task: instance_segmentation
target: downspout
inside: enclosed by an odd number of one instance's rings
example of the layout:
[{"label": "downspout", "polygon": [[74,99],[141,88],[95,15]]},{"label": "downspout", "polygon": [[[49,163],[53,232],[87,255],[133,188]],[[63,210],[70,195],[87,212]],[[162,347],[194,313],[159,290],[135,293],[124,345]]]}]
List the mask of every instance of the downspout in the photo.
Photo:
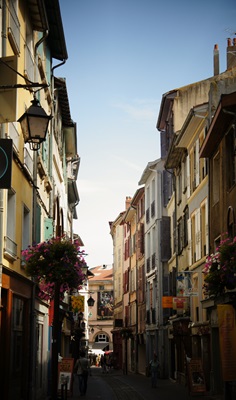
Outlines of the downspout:
[{"label": "downspout", "polygon": [[[2,305],[2,291],[1,293],[2,287],[2,275],[3,263],[2,265],[3,259],[3,217],[4,189],[0,189],[0,311],[1,313]],[[6,37],[7,39],[6,30],[6,6],[5,2],[2,2],[2,57],[6,56]],[[1,126],[0,134],[0,138],[5,138],[4,131],[5,126],[4,122]],[[0,328],[1,330],[1,325]]]}]

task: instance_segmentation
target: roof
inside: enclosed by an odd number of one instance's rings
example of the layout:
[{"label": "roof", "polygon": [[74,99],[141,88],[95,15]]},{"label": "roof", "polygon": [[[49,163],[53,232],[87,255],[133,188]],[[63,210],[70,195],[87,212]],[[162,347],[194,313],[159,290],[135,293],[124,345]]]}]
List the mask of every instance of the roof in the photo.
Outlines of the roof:
[{"label": "roof", "polygon": [[236,92],[229,94],[223,94],[220,99],[220,101],[217,108],[204,141],[200,151],[200,157],[210,158],[218,147],[225,134],[227,129],[232,122],[235,121],[236,114],[235,110],[236,102]]},{"label": "roof", "polygon": [[192,137],[202,120],[206,118],[208,114],[208,103],[203,103],[205,104],[198,105],[192,108],[189,112],[186,118],[180,131],[175,133],[168,152],[165,163],[165,169],[173,169],[178,167],[183,157],[186,153],[187,146],[190,142]]},{"label": "roof", "polygon": [[54,85],[58,90],[58,98],[60,106],[62,118],[62,122],[63,126],[74,126],[74,123],[71,117],[69,102],[68,93],[67,91],[66,80],[65,78],[59,78],[55,77],[54,80]]},{"label": "roof", "polygon": [[28,0],[28,10],[29,8],[31,22],[34,30],[42,32],[48,30],[49,28],[48,21],[45,8],[44,1],[42,0]]},{"label": "roof", "polygon": [[58,0],[46,0],[45,5],[49,27],[49,34],[47,39],[50,47],[52,57],[59,60],[63,61],[68,59],[68,57],[65,39],[62,20],[61,15],[60,8]]},{"label": "roof", "polygon": [[89,278],[89,281],[95,282],[96,281],[109,281],[113,280],[113,267],[109,265],[102,265],[104,266],[99,266],[91,268],[90,267],[90,271],[95,275],[91,278]]},{"label": "roof", "polygon": [[47,40],[49,44],[52,58],[54,58],[63,61],[68,59],[68,57],[61,15],[60,8],[58,0],[28,0],[28,7],[29,9],[31,22],[34,30],[42,32],[48,31],[48,35]]},{"label": "roof", "polygon": [[163,94],[158,118],[156,128],[160,131],[165,129],[166,122],[168,118],[169,108],[170,110],[170,105],[173,101],[177,94],[177,90],[179,89],[175,89]]},{"label": "roof", "polygon": [[208,103],[204,103],[193,107],[189,112],[177,137],[175,145],[179,147],[183,147],[187,148],[187,146],[189,143],[191,138],[203,119],[206,119],[208,115]]},{"label": "roof", "polygon": [[164,161],[161,158],[154,161],[150,162],[149,162],[144,170],[139,182],[139,185],[145,184],[147,180],[152,173],[154,168],[157,170],[156,167],[161,161]]}]

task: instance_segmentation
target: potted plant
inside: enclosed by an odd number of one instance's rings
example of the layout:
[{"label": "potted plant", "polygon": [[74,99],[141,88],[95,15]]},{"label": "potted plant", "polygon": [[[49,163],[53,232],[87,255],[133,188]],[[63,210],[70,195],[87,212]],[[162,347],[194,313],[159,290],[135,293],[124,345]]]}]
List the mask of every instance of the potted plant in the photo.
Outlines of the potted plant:
[{"label": "potted plant", "polygon": [[209,296],[218,296],[223,294],[228,290],[232,290],[236,288],[236,237],[233,238],[227,237],[222,240],[217,248],[215,253],[208,256],[206,262],[205,266],[203,270],[204,276],[204,286],[203,286],[205,293]]},{"label": "potted plant", "polygon": [[24,259],[25,270],[27,275],[33,277],[35,282],[38,283],[38,293],[39,297],[45,300],[50,300],[54,298],[55,283],[58,283],[60,287],[60,298],[64,298],[64,293],[73,289],[80,289],[85,277],[83,269],[86,265],[84,258],[84,252],[81,251],[77,241],[72,241],[64,236],[62,237],[53,238],[47,241],[38,244],[34,244],[21,252]]}]

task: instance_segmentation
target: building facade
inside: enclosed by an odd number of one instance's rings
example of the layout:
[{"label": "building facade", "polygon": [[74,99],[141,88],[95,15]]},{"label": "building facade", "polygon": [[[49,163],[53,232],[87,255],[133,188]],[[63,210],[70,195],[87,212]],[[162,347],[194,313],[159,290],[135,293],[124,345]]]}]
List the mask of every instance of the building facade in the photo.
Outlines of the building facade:
[{"label": "building facade", "polygon": [[89,277],[89,292],[94,300],[95,300],[94,305],[88,308],[88,321],[87,319],[89,334],[89,340],[88,344],[89,348],[89,353],[95,355],[99,353],[103,354],[104,351],[113,351],[112,330],[113,326],[114,304],[113,279],[113,266],[105,265],[96,267],[90,268],[90,272],[94,275]]},{"label": "building facade", "polygon": [[[79,161],[77,151],[76,126],[71,118],[65,79],[55,78],[54,71],[68,59],[59,5],[58,1],[6,1],[1,3],[0,16],[0,25],[2,34],[0,48],[0,102],[1,114],[0,119],[1,139],[5,139],[12,145],[11,178],[7,187],[1,184],[0,195],[1,210],[0,220],[1,312],[0,316],[1,394],[5,400],[20,398],[28,399],[35,398],[45,398],[49,390],[48,371],[50,360],[53,314],[49,302],[44,301],[37,296],[37,287],[32,279],[26,275],[21,252],[33,243],[39,243],[52,237],[64,235],[73,239],[73,220],[76,216],[75,208],[79,200],[76,184]],[[33,98],[37,100],[51,119],[47,130],[46,141],[35,151],[24,139],[19,121],[20,116],[28,109]],[[59,348],[61,352],[61,344],[67,356],[69,349],[69,339],[68,330],[63,331]],[[68,305],[64,304],[62,318],[66,316]]]}]

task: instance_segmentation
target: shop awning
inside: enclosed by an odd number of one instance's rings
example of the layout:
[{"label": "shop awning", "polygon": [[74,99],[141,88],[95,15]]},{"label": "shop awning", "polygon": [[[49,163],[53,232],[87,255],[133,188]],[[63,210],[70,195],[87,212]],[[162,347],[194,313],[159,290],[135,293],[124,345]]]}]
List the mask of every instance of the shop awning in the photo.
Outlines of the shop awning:
[{"label": "shop awning", "polygon": [[101,342],[103,343],[99,342],[94,342],[92,346],[92,349],[102,350],[109,345],[109,342]]}]

